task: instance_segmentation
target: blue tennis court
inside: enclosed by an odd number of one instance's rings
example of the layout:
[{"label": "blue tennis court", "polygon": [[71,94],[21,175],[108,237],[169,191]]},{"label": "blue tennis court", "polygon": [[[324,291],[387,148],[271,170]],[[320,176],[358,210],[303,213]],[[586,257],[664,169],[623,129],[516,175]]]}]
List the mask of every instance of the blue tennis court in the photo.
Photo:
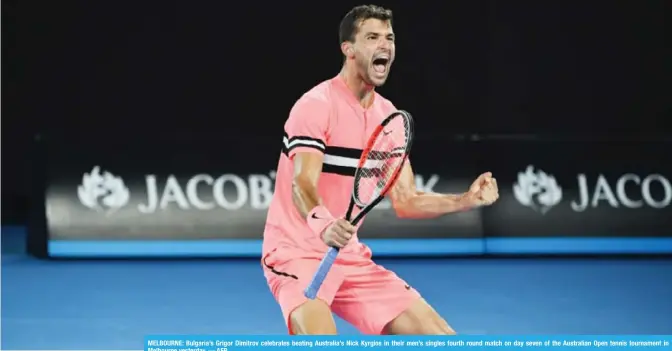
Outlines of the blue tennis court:
[{"label": "blue tennis court", "polygon": [[[280,312],[265,284],[258,260],[116,261],[43,261],[32,258],[21,251],[21,233],[3,231],[2,280],[2,349],[141,349],[144,335],[153,333],[214,334],[282,334],[286,332]],[[672,259],[386,259],[379,262],[396,271],[420,291],[460,334],[672,334]],[[338,320],[339,331],[344,334],[356,334],[357,330]]]}]

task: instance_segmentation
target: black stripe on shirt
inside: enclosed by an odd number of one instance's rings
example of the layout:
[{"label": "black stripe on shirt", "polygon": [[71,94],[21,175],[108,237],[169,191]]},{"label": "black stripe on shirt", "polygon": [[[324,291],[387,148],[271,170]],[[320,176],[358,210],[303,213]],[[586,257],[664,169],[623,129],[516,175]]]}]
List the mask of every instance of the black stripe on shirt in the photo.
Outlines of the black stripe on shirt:
[{"label": "black stripe on shirt", "polygon": [[287,153],[291,152],[294,148],[301,147],[306,147],[313,148],[320,151],[324,152],[326,145],[324,141],[320,139],[306,136],[294,136],[290,138],[287,133],[284,133],[283,138],[283,150]]},{"label": "black stripe on shirt", "polygon": [[356,168],[344,166],[327,164],[325,163],[322,168],[322,172],[325,173],[335,174],[345,176],[354,177],[356,170]]},{"label": "black stripe on shirt", "polygon": [[[297,147],[311,147],[324,152],[324,160],[322,170],[323,173],[327,173],[340,175],[354,177],[362,153],[362,149],[351,148],[336,146],[327,146],[323,149],[315,145],[315,142],[323,144],[322,140],[306,137],[295,137],[291,140],[307,140],[311,142],[310,144],[304,143],[297,143],[289,148],[285,147],[288,143],[283,142],[282,152],[285,156],[289,156],[290,151]],[[372,151],[369,155],[368,160],[383,160],[389,157],[390,152],[380,152]],[[378,169],[374,169],[365,173],[375,175]],[[394,156],[402,155],[397,149],[393,149]]]}]

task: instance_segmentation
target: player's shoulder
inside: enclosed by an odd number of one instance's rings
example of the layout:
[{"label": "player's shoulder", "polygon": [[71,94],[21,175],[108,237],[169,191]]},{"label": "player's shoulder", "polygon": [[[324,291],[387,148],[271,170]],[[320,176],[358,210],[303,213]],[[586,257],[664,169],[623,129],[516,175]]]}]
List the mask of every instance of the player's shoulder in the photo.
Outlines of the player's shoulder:
[{"label": "player's shoulder", "polygon": [[308,106],[316,108],[328,108],[333,100],[332,95],[332,79],[328,79],[330,80],[325,80],[319,83],[308,90],[300,96],[294,104],[294,108],[300,107],[304,107]]}]

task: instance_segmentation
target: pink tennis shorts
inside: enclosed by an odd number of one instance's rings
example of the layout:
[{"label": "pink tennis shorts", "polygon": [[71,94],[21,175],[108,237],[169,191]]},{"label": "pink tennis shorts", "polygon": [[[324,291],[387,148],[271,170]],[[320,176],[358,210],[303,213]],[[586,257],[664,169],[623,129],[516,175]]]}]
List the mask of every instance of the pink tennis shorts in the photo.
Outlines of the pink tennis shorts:
[{"label": "pink tennis shorts", "polygon": [[[381,334],[386,325],[407,309],[419,298],[420,294],[394,273],[375,263],[370,258],[357,258],[337,259],[321,287],[317,297],[327,303],[335,314],[353,325],[363,334]],[[280,306],[290,334],[291,328],[289,321],[290,314],[307,300],[303,292],[310,282],[318,267],[321,259],[315,258],[304,258],[289,248],[274,250],[262,259],[264,273],[272,293]]]}]

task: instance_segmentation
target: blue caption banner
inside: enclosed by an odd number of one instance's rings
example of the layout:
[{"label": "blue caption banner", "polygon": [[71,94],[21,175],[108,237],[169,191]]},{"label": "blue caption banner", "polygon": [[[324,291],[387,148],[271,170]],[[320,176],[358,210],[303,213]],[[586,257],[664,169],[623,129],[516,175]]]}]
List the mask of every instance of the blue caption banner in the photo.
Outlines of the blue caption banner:
[{"label": "blue caption banner", "polygon": [[640,350],[645,351],[672,350],[672,335],[600,335],[496,336],[272,336],[220,335],[155,335],[145,337],[145,351],[239,351],[259,350],[290,351],[317,349],[344,350],[354,351],[363,350],[371,351],[396,349],[403,350],[424,350],[448,348],[458,350],[502,350],[553,351],[600,350]]}]

